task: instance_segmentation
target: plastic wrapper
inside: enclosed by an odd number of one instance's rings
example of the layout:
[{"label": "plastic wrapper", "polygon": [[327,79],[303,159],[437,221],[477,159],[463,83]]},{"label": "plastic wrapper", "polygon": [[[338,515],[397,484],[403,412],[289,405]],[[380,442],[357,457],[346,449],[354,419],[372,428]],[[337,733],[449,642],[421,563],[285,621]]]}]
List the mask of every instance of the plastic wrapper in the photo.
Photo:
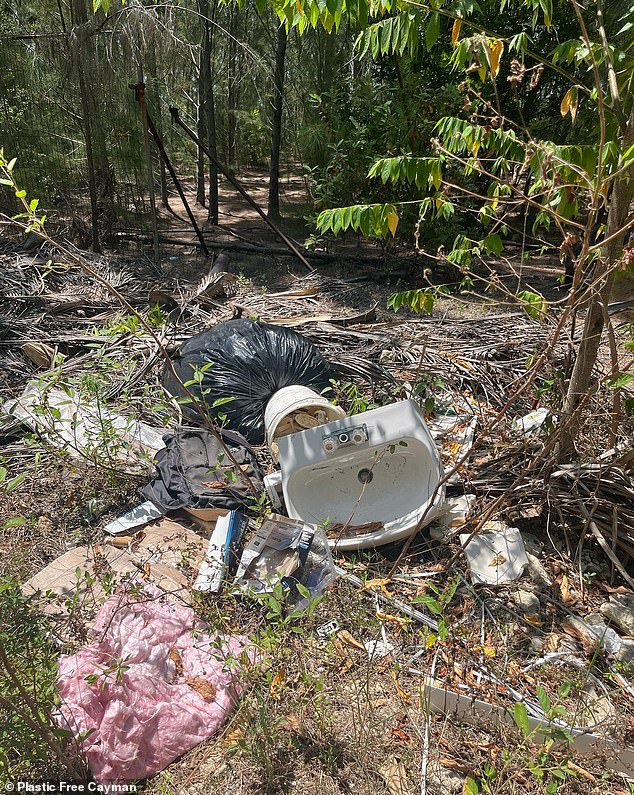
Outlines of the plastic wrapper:
[{"label": "plastic wrapper", "polygon": [[286,604],[295,612],[301,612],[338,577],[325,532],[323,528],[288,519],[272,513],[265,521],[245,548],[236,575],[236,584],[246,592],[264,593],[273,591],[276,584],[281,582],[286,592]]},{"label": "plastic wrapper", "polygon": [[[173,363],[176,372],[184,384],[194,380],[194,374],[206,365],[212,365],[203,371],[200,383],[191,384],[188,388],[197,399],[204,402],[206,410],[213,415],[226,414],[226,427],[237,430],[253,444],[261,444],[264,440],[264,414],[267,403],[275,392],[286,386],[299,385],[309,387],[319,392],[329,386],[333,373],[328,363],[314,345],[294,330],[244,319],[225,321],[194,336],[182,345]],[[173,395],[183,398],[184,392],[167,367],[163,375],[163,385]],[[184,403],[183,414],[189,419],[200,422],[200,415],[194,405]],[[214,403],[227,398],[232,399],[214,407]]]}]

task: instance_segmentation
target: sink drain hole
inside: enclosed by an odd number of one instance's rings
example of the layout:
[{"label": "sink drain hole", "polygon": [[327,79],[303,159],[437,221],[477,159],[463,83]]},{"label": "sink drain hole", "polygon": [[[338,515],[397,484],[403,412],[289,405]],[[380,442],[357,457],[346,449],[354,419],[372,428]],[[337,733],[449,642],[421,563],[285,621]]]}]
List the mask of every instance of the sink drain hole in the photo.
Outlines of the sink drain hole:
[{"label": "sink drain hole", "polygon": [[369,484],[373,479],[373,472],[367,468],[363,468],[359,471],[357,476],[359,481],[363,484]]}]

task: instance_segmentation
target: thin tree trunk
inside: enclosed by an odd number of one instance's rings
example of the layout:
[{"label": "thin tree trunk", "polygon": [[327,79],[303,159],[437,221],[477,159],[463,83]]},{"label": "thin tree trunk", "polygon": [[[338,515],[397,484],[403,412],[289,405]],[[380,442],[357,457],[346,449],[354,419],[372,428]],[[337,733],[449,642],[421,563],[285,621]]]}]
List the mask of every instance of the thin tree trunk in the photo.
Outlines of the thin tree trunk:
[{"label": "thin tree trunk", "polygon": [[[202,80],[204,99],[204,116],[207,135],[207,148],[214,158],[217,159],[216,127],[215,120],[215,104],[212,69],[213,35],[214,26],[211,21],[215,16],[217,0],[213,0],[210,10],[209,0],[200,0],[199,6],[203,25],[203,33],[201,58]],[[208,212],[208,222],[218,225],[218,169],[210,160],[209,167]]]},{"label": "thin tree trunk", "polygon": [[[159,135],[163,138],[162,111],[161,113],[160,94],[158,87],[156,52],[153,47],[149,47],[147,51],[148,79],[147,95],[151,102],[151,108],[154,121]],[[156,153],[159,169],[161,203],[163,207],[169,207],[167,185],[167,177],[165,164],[156,151]]]},{"label": "thin tree trunk", "polygon": [[101,119],[99,96],[99,80],[94,38],[90,36],[87,7],[84,0],[71,0],[71,19],[75,36],[72,52],[73,64],[77,75],[82,111],[91,204],[92,245],[94,250],[100,250],[99,233],[99,219],[112,213],[113,201],[113,181],[106,140],[105,125]]},{"label": "thin tree trunk", "polygon": [[[203,43],[205,39],[205,22],[202,17],[205,4],[208,11],[208,4],[202,0],[199,3],[199,12],[201,15],[201,45],[198,66],[198,98],[196,126],[198,139],[206,144],[205,105],[204,58],[203,47]],[[196,188],[196,204],[202,207],[206,206],[206,168],[205,164],[206,160],[202,145],[197,151]]]},{"label": "thin tree trunk", "polygon": [[[610,198],[607,226],[605,234],[606,242],[602,250],[601,272],[593,274],[594,279],[603,278],[600,289],[593,294],[588,304],[582,337],[568,387],[562,414],[562,432],[559,449],[560,457],[567,458],[574,452],[574,445],[581,426],[581,415],[576,410],[590,385],[594,366],[596,361],[604,325],[604,313],[603,306],[609,302],[615,275],[615,266],[622,255],[624,234],[615,235],[625,224],[634,192],[634,167],[632,166],[614,180]],[[634,144],[634,106],[629,117],[621,148],[622,153]]]},{"label": "thin tree trunk", "polygon": [[268,201],[268,214],[271,219],[280,219],[279,199],[280,152],[281,148],[283,106],[284,98],[285,61],[287,44],[287,33],[284,23],[278,27],[275,68],[272,104],[273,109],[269,190]]},{"label": "thin tree trunk", "polygon": [[92,134],[90,122],[90,110],[87,99],[88,91],[83,73],[80,66],[78,78],[79,82],[80,101],[83,119],[83,125],[86,148],[86,156],[89,194],[91,209],[91,247],[94,252],[101,253],[101,248],[98,219],[99,215],[99,205],[97,191],[97,185],[92,144]]},{"label": "thin tree trunk", "polygon": [[142,66],[138,66],[138,83],[136,89],[140,112],[143,131],[143,138],[147,172],[149,201],[154,247],[153,245],[154,258],[154,262],[158,263],[160,255],[158,221],[156,209],[154,167],[151,144],[149,136],[145,90],[144,76]]},{"label": "thin tree trunk", "polygon": [[326,31],[319,30],[317,44],[319,64],[318,71],[318,93],[323,93],[332,87],[338,64],[337,54],[336,50],[337,40],[335,36],[326,33]]},{"label": "thin tree trunk", "polygon": [[237,68],[238,54],[236,40],[236,27],[235,23],[236,15],[235,8],[232,6],[230,10],[229,35],[227,47],[228,75],[227,118],[227,147],[226,162],[228,166],[232,167],[235,165],[236,153],[236,113],[238,105],[238,91]]}]

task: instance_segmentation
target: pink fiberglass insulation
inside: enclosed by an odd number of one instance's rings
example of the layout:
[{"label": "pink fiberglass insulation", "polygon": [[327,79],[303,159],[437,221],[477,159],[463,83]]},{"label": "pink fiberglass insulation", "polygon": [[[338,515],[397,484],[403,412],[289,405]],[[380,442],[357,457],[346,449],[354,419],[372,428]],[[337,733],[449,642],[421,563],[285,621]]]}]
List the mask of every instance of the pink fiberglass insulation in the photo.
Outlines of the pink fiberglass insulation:
[{"label": "pink fiberglass insulation", "polygon": [[[212,636],[207,625],[197,619],[189,607],[171,604],[154,586],[145,585],[140,595],[118,594],[108,599],[97,615],[95,625],[98,641],[80,649],[75,655],[59,658],[58,687],[62,699],[59,724],[71,729],[76,736],[91,732],[81,743],[93,777],[100,782],[120,782],[146,778],[159,772],[176,758],[215,733],[230,713],[242,691],[244,674],[239,658],[245,649],[246,639],[240,636]],[[246,652],[252,661],[255,655],[252,650]]]}]

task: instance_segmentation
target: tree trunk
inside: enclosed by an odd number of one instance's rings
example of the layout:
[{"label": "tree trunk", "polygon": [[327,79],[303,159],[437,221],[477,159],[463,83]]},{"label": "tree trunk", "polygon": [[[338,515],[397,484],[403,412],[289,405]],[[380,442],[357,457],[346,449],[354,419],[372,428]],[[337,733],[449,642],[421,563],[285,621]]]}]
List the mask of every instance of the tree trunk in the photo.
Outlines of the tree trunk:
[{"label": "tree trunk", "polygon": [[284,23],[278,28],[273,93],[271,103],[273,108],[269,190],[268,203],[268,216],[275,220],[280,219],[279,200],[279,181],[282,122],[284,95],[285,62],[287,43],[287,33]]},{"label": "tree trunk", "polygon": [[86,156],[88,179],[89,196],[91,208],[91,247],[94,252],[101,253],[101,248],[98,219],[99,215],[99,206],[97,184],[92,143],[92,134],[90,122],[90,111],[87,99],[88,91],[83,73],[80,68],[78,77],[79,83],[80,101],[83,119],[83,126],[86,148]]},{"label": "tree trunk", "polygon": [[[607,225],[605,236],[607,242],[603,245],[601,261],[597,261],[597,268],[592,277],[600,282],[600,287],[592,296],[588,304],[582,337],[566,394],[562,415],[562,429],[559,448],[560,458],[570,457],[574,451],[574,447],[581,425],[581,413],[576,411],[583,397],[588,391],[601,340],[604,324],[604,316],[603,305],[609,302],[615,275],[615,267],[622,255],[624,233],[616,234],[625,224],[634,192],[634,165],[615,178],[611,191]],[[634,143],[634,108],[633,106],[621,146],[621,152],[626,152]],[[617,234],[611,241],[611,236]]]},{"label": "tree trunk", "polygon": [[238,105],[238,88],[237,69],[238,55],[236,39],[236,29],[235,20],[237,16],[234,6],[230,8],[229,36],[227,45],[228,79],[227,112],[227,145],[226,162],[228,166],[234,167],[236,158],[236,113]]},{"label": "tree trunk", "polygon": [[317,92],[320,94],[330,90],[332,87],[339,64],[337,56],[337,40],[335,36],[326,33],[326,31],[319,30],[317,39],[318,59]]},{"label": "tree trunk", "polygon": [[[151,100],[150,108],[150,112],[160,137],[163,138],[163,129],[157,66],[156,55],[156,50],[152,47],[147,48],[147,63],[148,67],[147,86],[147,98]],[[162,159],[154,146],[153,150],[155,154],[159,171],[161,203],[163,207],[169,207],[168,197],[166,168]]]},{"label": "tree trunk", "polygon": [[89,28],[87,7],[84,0],[71,0],[71,19],[75,35],[71,50],[73,66],[77,76],[83,120],[83,129],[86,145],[86,155],[91,206],[92,247],[96,251],[100,251],[99,230],[99,220],[105,216],[112,214],[113,206],[113,180],[106,141],[106,126],[101,119],[99,96],[99,80],[94,39]]},{"label": "tree trunk", "polygon": [[[209,0],[200,0],[199,5],[203,27],[203,31],[201,54],[201,73],[204,98],[204,118],[207,135],[207,148],[216,160],[217,158],[216,128],[215,119],[215,104],[212,69],[213,35],[214,27],[211,20],[215,17],[217,1],[213,0],[210,10]],[[208,222],[218,225],[218,169],[210,160],[209,167],[208,213]]]},{"label": "tree trunk", "polygon": [[[205,39],[205,22],[203,18],[203,12],[206,5],[208,12],[208,4],[204,0],[200,0],[198,8],[201,18],[201,46],[199,55],[197,88],[198,92],[197,117],[196,122],[197,136],[201,142],[206,143],[205,106],[205,92],[203,43]],[[196,185],[196,204],[202,207],[206,206],[206,160],[202,146],[199,146],[197,152]]]}]

